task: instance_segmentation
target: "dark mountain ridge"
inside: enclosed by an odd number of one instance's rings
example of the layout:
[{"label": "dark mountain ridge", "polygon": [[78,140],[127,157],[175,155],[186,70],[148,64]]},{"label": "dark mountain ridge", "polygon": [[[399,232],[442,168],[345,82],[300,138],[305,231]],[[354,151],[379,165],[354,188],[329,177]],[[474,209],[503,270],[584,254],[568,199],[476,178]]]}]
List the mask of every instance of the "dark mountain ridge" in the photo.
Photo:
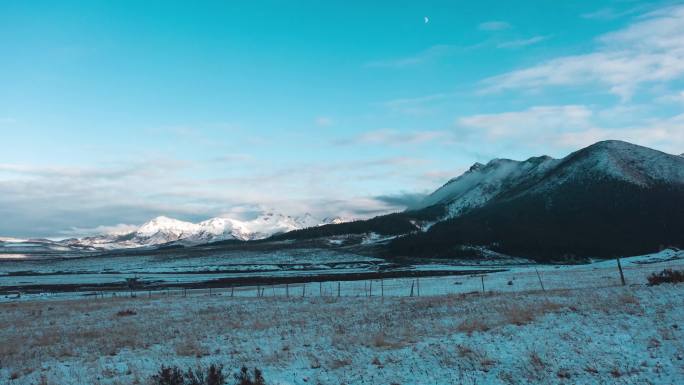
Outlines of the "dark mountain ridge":
[{"label": "dark mountain ridge", "polygon": [[[485,165],[477,164],[461,176],[451,180],[426,199],[423,207],[401,213],[340,225],[331,225],[281,235],[288,240],[353,233],[374,232],[386,235],[399,235],[383,250],[388,257],[463,257],[464,246],[483,246],[498,252],[545,261],[595,257],[602,258],[651,252],[663,247],[684,247],[684,158],[620,141],[603,141],[572,153],[564,158],[534,157],[522,162],[497,159]],[[435,222],[431,227],[423,224]]]}]

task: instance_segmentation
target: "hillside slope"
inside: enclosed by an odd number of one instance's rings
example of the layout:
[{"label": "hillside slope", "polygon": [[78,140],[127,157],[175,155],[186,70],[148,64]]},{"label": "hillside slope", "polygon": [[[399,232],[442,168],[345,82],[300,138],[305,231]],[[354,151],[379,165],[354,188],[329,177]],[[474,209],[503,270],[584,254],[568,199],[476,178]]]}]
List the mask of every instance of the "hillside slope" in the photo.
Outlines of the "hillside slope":
[{"label": "hillside slope", "polygon": [[[571,154],[539,173],[537,169],[501,190],[484,204],[432,226],[427,232],[408,235],[392,242],[387,251],[389,255],[433,256],[458,256],[461,245],[484,245],[503,253],[533,257],[539,260],[569,259],[575,257],[607,257],[648,252],[666,246],[684,247],[684,159],[647,148],[617,141],[600,142]],[[458,198],[444,204],[452,205]]]}]

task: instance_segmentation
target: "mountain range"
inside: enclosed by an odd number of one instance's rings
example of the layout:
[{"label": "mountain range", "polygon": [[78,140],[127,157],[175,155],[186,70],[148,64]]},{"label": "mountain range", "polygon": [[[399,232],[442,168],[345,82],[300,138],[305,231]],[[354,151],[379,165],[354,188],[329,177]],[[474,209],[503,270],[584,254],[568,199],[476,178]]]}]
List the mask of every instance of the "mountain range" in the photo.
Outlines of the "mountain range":
[{"label": "mountain range", "polygon": [[301,216],[292,216],[268,211],[260,214],[256,219],[245,221],[227,217],[216,217],[197,223],[183,221],[163,216],[157,217],[145,223],[133,231],[105,234],[88,237],[67,239],[59,243],[74,247],[84,247],[104,249],[131,248],[136,247],[166,245],[170,244],[191,245],[228,240],[249,241],[263,239],[273,235],[319,225],[340,223],[350,220],[342,217],[334,217],[317,219],[307,213]]},{"label": "mountain range", "polygon": [[622,141],[602,141],[558,159],[545,156],[533,157],[523,161],[495,159],[485,164],[476,163],[465,173],[451,180],[407,211],[362,221],[290,232],[277,237],[299,239],[326,236],[372,232],[395,237],[384,247],[386,257],[472,257],[472,251],[483,248],[511,255],[530,257],[542,261],[563,260],[638,254],[669,246],[684,247],[684,158]]},{"label": "mountain range", "polygon": [[539,261],[562,261],[641,254],[667,247],[684,248],[684,157],[620,141],[602,141],[557,159],[546,156],[533,157],[526,160],[494,159],[485,164],[475,163],[465,173],[452,179],[406,211],[363,220],[336,218],[317,219],[308,214],[299,217],[267,212],[248,222],[220,216],[196,224],[160,216],[132,231],[59,241],[60,246],[94,249],[109,249],[171,245],[195,245],[227,240],[276,242],[318,239],[329,240],[328,245],[370,244],[363,239],[381,239],[372,245],[373,252],[385,257],[479,258],[483,252],[535,259]]}]

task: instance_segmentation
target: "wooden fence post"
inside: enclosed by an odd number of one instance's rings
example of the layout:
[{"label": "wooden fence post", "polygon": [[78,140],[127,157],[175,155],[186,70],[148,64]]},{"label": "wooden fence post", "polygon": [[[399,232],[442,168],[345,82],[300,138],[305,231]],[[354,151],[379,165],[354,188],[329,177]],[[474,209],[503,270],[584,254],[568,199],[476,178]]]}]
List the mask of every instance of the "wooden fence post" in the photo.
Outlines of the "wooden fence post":
[{"label": "wooden fence post", "polygon": [[342,282],[338,281],[338,297],[342,296],[341,295],[341,283]]},{"label": "wooden fence post", "polygon": [[537,268],[535,268],[536,274],[537,274],[540,285],[543,291],[545,292],[545,289],[539,272]]},{"label": "wooden fence post", "polygon": [[414,293],[414,287],[415,281],[416,280],[412,281],[412,283],[410,291],[410,297],[413,297]]},{"label": "wooden fence post", "polygon": [[484,277],[484,275],[479,276],[481,277],[482,291],[483,295],[485,292]]},{"label": "wooden fence post", "polygon": [[417,292],[417,296],[420,296],[420,281],[419,276],[416,281]]},{"label": "wooden fence post", "polygon": [[370,280],[369,287],[369,297],[372,297],[372,282],[374,281]]},{"label": "wooden fence post", "polygon": [[286,297],[290,298],[289,297],[289,285],[290,284],[286,283]]},{"label": "wooden fence post", "polygon": [[321,296],[323,296],[322,286],[322,282],[319,282],[319,296],[323,297]]},{"label": "wooden fence post", "polygon": [[618,256],[617,259],[617,263],[620,275],[622,287],[626,285],[626,283],[624,276],[623,271],[621,264],[620,258]]},{"label": "wooden fence post", "polygon": [[302,287],[302,297],[306,297],[305,296],[306,283],[304,283]]},{"label": "wooden fence post", "polygon": [[384,281],[381,277],[381,297],[384,297]]}]

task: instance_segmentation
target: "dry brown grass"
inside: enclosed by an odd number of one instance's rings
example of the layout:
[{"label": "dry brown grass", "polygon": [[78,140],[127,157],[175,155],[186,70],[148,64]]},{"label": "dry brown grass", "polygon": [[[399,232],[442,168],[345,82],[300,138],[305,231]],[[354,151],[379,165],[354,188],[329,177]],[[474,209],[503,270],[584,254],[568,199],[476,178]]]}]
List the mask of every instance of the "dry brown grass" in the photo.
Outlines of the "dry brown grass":
[{"label": "dry brown grass", "polygon": [[488,371],[498,363],[489,357],[486,352],[479,349],[473,348],[463,345],[458,344],[456,348],[458,357],[465,362],[468,366],[474,370],[480,370],[486,372]]},{"label": "dry brown grass", "polygon": [[[260,299],[215,297],[117,298],[0,304],[0,325],[6,325],[0,332],[0,351],[3,365],[19,373],[26,367],[38,368],[46,360],[82,360],[93,361],[100,357],[117,355],[131,351],[138,356],[155,346],[165,346],[173,356],[192,358],[217,354],[252,365],[258,365],[257,357],[270,365],[277,366],[293,360],[295,350],[315,351],[318,362],[334,370],[352,365],[349,355],[357,349],[376,349],[380,361],[389,368],[391,362],[387,358],[395,349],[416,344],[428,338],[437,338],[462,333],[469,335],[478,332],[497,333],[505,328],[518,327],[531,327],[547,314],[557,312],[588,313],[596,312],[643,311],[639,298],[634,293],[613,289],[603,292],[588,291],[583,296],[573,292],[521,293],[402,298],[344,298],[330,302],[328,298]],[[458,356],[473,370],[489,370],[497,364],[482,351],[464,344],[441,351],[433,350],[425,354],[444,355],[438,359],[446,365],[460,365]],[[304,333],[315,336],[337,353],[328,355],[319,345],[310,346],[300,337]],[[545,363],[534,351],[526,362],[537,371],[545,368]],[[676,338],[676,333],[661,325],[658,329],[661,342]],[[261,351],[257,341],[274,340],[281,349]],[[136,315],[116,315],[131,309]],[[220,341],[218,353],[214,351],[216,341]],[[557,367],[549,372],[555,378]]]},{"label": "dry brown grass", "polygon": [[483,319],[479,318],[467,318],[458,325],[457,330],[469,334],[476,332],[482,332],[489,331],[490,327]]},{"label": "dry brown grass", "polygon": [[200,343],[195,339],[190,336],[187,336],[175,344],[175,351],[177,355],[182,356],[191,357],[195,357],[199,358],[204,356],[209,355],[209,351]]},{"label": "dry brown grass", "polygon": [[545,370],[546,366],[546,364],[542,359],[539,354],[535,351],[531,351],[528,358],[531,365],[534,369],[537,372],[541,372]]},{"label": "dry brown grass", "polygon": [[514,305],[509,307],[505,313],[506,321],[508,323],[518,325],[523,325],[532,322],[535,318],[536,314],[533,308],[518,305]]}]

